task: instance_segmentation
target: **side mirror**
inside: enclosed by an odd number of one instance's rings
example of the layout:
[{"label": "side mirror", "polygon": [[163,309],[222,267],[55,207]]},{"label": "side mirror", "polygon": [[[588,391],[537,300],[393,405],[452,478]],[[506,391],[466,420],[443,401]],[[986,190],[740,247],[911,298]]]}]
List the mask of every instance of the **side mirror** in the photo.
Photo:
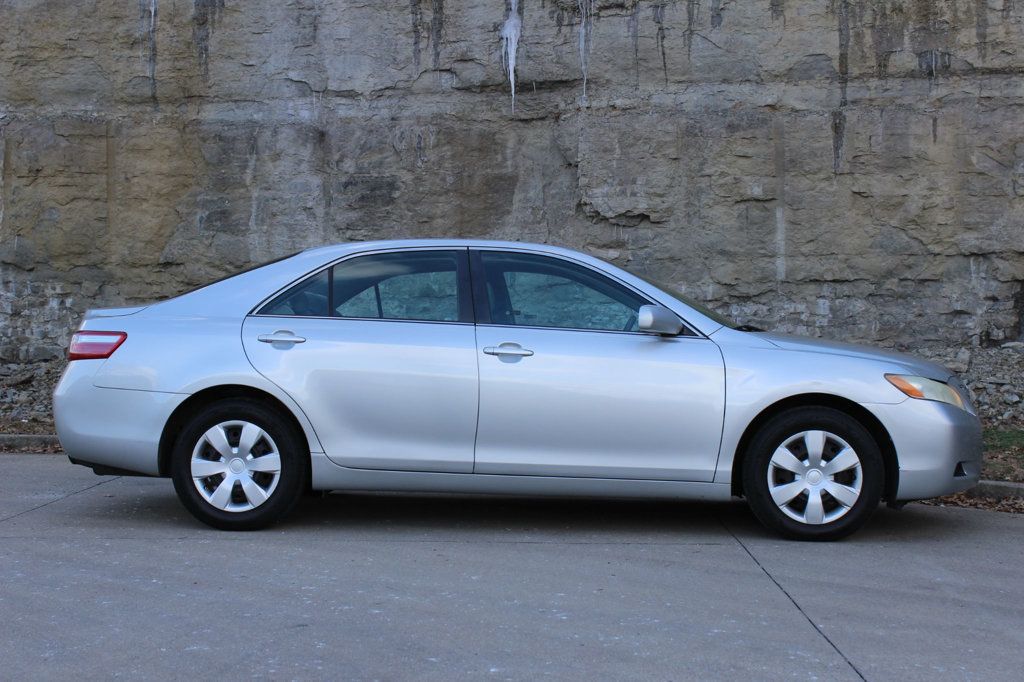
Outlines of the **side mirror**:
[{"label": "side mirror", "polygon": [[683,324],[677,315],[669,309],[659,305],[645,305],[640,307],[637,318],[638,329],[643,332],[674,336],[679,334],[683,328]]}]

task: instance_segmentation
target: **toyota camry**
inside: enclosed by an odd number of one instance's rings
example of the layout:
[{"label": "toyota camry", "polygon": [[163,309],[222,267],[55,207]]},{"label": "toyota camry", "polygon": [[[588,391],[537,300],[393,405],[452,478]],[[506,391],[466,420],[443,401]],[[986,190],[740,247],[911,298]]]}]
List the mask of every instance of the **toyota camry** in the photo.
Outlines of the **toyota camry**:
[{"label": "toyota camry", "polygon": [[892,505],[964,490],[980,478],[981,428],[968,392],[951,370],[914,357],[862,346],[767,332],[735,323],[669,288],[585,254],[545,245],[500,242],[419,240],[344,244],[307,250],[164,301],[140,306],[89,310],[70,343],[67,368],[53,396],[58,436],[71,461],[101,473],[169,477],[183,505],[201,522],[225,530],[262,528],[284,517],[306,491],[411,491],[719,500],[743,497],[762,524],[788,538],[827,540],[847,535],[862,526],[882,500]]}]

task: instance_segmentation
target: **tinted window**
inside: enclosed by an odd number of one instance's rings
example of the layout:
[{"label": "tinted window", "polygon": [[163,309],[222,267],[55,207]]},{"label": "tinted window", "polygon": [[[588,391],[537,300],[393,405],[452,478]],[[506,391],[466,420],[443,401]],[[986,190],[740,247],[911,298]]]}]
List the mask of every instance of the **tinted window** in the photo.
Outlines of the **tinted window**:
[{"label": "tinted window", "polygon": [[381,254],[355,258],[335,266],[333,276],[333,296],[334,316],[348,317],[459,322],[459,262],[463,254],[453,251],[424,251]]},{"label": "tinted window", "polygon": [[592,330],[637,331],[637,310],[649,302],[628,289],[589,269],[560,259],[524,254],[483,251],[481,257],[486,280],[491,322],[500,324]]},{"label": "tinted window", "polygon": [[[465,268],[465,251],[421,251],[372,255],[353,258],[304,280],[273,300],[261,310],[261,314],[329,317],[368,318],[403,320],[444,321],[460,321],[460,271]],[[465,320],[471,319],[467,308]]]},{"label": "tinted window", "polygon": [[329,315],[328,298],[328,272],[324,271],[293,287],[275,299],[261,310],[261,314],[299,316],[310,316],[325,317]]}]

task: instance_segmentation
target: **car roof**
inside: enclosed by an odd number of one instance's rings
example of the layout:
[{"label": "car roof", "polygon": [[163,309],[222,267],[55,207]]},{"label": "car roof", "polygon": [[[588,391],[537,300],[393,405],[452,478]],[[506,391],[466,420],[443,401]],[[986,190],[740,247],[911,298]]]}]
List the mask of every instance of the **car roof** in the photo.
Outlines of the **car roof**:
[{"label": "car roof", "polygon": [[383,240],[339,243],[307,249],[302,252],[330,257],[340,257],[354,252],[369,251],[380,249],[411,248],[493,248],[497,249],[532,250],[554,253],[576,258],[588,255],[578,251],[554,245],[538,243],[495,240],[463,239],[402,239],[398,240]]}]

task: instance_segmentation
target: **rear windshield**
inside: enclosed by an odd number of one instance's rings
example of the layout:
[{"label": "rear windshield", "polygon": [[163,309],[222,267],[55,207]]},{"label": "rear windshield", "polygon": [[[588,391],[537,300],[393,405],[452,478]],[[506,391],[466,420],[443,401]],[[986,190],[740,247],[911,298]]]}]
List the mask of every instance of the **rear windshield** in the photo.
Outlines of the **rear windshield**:
[{"label": "rear windshield", "polygon": [[175,297],[183,296],[243,274],[263,268],[288,259],[303,252],[301,251],[296,251],[280,257],[264,262],[246,267],[242,269],[223,276],[214,280],[191,288],[176,295]]}]

